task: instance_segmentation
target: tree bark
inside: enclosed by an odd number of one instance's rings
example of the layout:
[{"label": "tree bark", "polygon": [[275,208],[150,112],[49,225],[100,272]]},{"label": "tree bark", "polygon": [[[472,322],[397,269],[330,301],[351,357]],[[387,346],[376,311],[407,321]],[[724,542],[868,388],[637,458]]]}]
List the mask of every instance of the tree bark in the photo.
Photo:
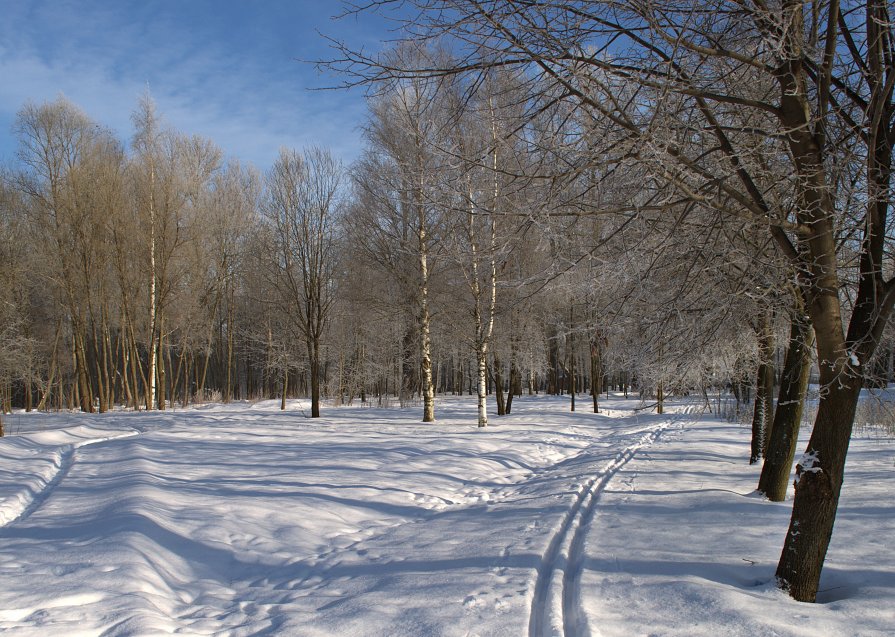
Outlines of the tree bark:
[{"label": "tree bark", "polygon": [[94,413],[94,408],[92,398],[92,393],[89,381],[86,353],[84,343],[84,338],[78,325],[73,325],[74,332],[75,359],[76,363],[77,383],[80,407],[83,412],[90,413]]},{"label": "tree bark", "polygon": [[502,371],[502,364],[497,354],[492,354],[492,360],[493,377],[495,390],[495,397],[497,409],[497,415],[500,416],[506,415],[506,400],[504,390],[504,379]]},{"label": "tree bark", "polygon": [[167,399],[166,388],[167,372],[165,362],[165,353],[167,348],[162,331],[162,322],[160,319],[159,324],[159,332],[157,354],[158,358],[157,365],[158,384],[157,388],[158,410],[165,410]]},{"label": "tree bark", "polygon": [[791,520],[776,573],[779,584],[797,601],[815,602],[822,568],[831,537],[843,479],[845,459],[851,434],[854,415],[862,383],[860,378],[850,374],[838,381],[826,386],[826,393],[821,399],[811,438],[805,453],[796,466],[795,495]]},{"label": "tree bark", "polygon": [[486,427],[488,423],[486,408],[487,376],[487,344],[480,344],[477,348],[476,354],[477,362],[477,405],[478,427]]},{"label": "tree bark", "polygon": [[521,380],[517,362],[517,358],[518,354],[515,337],[511,338],[511,355],[509,377],[509,389],[506,401],[505,412],[507,415],[511,414],[513,399],[517,393],[521,396]]},{"label": "tree bark", "polygon": [[435,422],[435,391],[432,372],[429,302],[429,296],[428,238],[423,186],[422,162],[420,159],[420,181],[416,194],[417,198],[416,205],[418,209],[418,242],[420,277],[420,318],[419,322],[420,332],[421,376],[423,400],[423,422]]},{"label": "tree bark", "polygon": [[319,348],[319,343],[309,342],[310,368],[311,404],[311,418],[320,418],[320,371]]},{"label": "tree bark", "polygon": [[773,353],[773,336],[769,314],[765,314],[760,318],[757,330],[759,357],[759,362],[756,374],[756,386],[752,425],[751,450],[749,464],[755,464],[762,457],[770,427],[773,420],[773,394],[774,372],[772,357]]},{"label": "tree bark", "polygon": [[233,360],[234,342],[233,319],[233,310],[232,295],[228,294],[227,323],[226,340],[227,338],[226,363],[226,383],[223,396],[224,403],[228,403],[232,400],[233,376]]},{"label": "tree bark", "polygon": [[599,334],[595,334],[591,341],[591,391],[593,402],[593,413],[599,413],[599,407],[598,398],[602,390],[603,374],[601,356],[601,346]]},{"label": "tree bark", "polygon": [[811,349],[814,338],[813,331],[808,321],[797,313],[791,319],[789,343],[781,376],[781,384],[776,408],[758,488],[769,500],[777,502],[784,500],[794,457],[811,367]]}]

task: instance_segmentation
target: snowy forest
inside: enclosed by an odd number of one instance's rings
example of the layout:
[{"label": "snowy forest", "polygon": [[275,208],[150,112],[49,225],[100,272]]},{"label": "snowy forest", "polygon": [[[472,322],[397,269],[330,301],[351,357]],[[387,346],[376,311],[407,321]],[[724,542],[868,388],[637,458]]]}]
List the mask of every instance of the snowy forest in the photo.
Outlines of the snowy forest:
[{"label": "snowy forest", "polygon": [[[0,412],[166,410],[213,402],[309,398],[309,418],[343,405],[406,406],[423,422],[439,424],[441,398],[458,394],[476,402],[479,428],[512,413],[514,398],[538,394],[566,396],[572,410],[599,412],[608,391],[634,396],[659,415],[668,399],[688,396],[707,411],[751,424],[751,463],[761,465],[759,491],[782,502],[798,459],[791,523],[783,541],[776,582],[798,601],[814,601],[832,530],[861,391],[895,382],[895,336],[889,321],[895,298],[892,222],[895,134],[895,24],[887,1],[542,2],[383,0],[348,5],[346,18],[381,12],[400,26],[401,41],[376,55],[333,39],[334,58],[319,63],[349,89],[368,91],[361,158],[346,166],[325,147],[271,149],[272,166],[263,172],[228,155],[213,141],[170,127],[148,93],[135,100],[130,137],[119,136],[66,98],[22,105],[15,124],[19,158],[0,173]],[[809,384],[820,387],[810,442],[799,460],[796,447]]]}]

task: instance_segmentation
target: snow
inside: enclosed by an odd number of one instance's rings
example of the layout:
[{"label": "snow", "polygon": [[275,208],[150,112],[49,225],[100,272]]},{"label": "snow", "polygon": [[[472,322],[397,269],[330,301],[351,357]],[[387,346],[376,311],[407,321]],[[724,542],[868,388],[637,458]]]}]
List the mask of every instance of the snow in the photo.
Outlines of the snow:
[{"label": "snow", "polygon": [[[797,462],[797,466],[801,466],[803,472],[818,473],[822,472],[822,467],[818,465],[820,464],[819,452],[815,450],[806,451]],[[795,478],[794,483],[797,485],[802,474],[797,474]]]},{"label": "snow", "polygon": [[770,503],[755,495],[758,467],[748,465],[749,429],[697,413],[693,405],[676,404],[663,416],[636,410],[641,403],[616,397],[603,403],[603,414],[569,413],[567,400],[543,397],[516,399],[512,416],[491,418],[488,429],[477,429],[474,398],[439,398],[436,425],[418,424],[421,409],[326,408],[320,420],[305,419],[299,400],[280,413],[277,402],[221,405],[162,413],[17,414],[4,420],[9,434],[0,443],[0,632],[16,635],[461,635],[713,636],[722,635],[889,635],[895,625],[895,558],[889,546],[895,531],[891,501],[895,440],[873,430],[852,441],[840,511],[816,605],[798,604],[773,587],[773,572],[789,519],[789,503]]}]

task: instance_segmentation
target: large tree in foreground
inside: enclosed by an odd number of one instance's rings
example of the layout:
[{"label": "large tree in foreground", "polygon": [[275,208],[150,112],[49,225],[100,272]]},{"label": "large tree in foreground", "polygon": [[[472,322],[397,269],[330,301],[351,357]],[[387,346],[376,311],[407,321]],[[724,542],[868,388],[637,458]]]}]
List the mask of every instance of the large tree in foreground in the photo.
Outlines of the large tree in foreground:
[{"label": "large tree in foreground", "polygon": [[[782,0],[778,2],[722,0],[708,2],[647,0],[593,2],[420,0],[410,3],[419,9],[405,26],[413,38],[435,38],[450,34],[458,61],[445,68],[407,68],[347,51],[341,66],[361,81],[420,74],[475,73],[493,65],[524,67],[534,80],[559,86],[563,98],[600,121],[611,122],[625,136],[593,155],[592,165],[641,163],[686,198],[731,214],[764,223],[780,252],[792,262],[814,331],[822,392],[812,437],[797,467],[794,509],[777,570],[778,583],[797,600],[814,601],[836,514],[853,420],[867,364],[877,347],[895,301],[891,239],[886,233],[892,198],[892,153],[895,140],[895,29],[886,0],[818,1]],[[843,285],[855,282],[845,295],[851,302],[843,304]],[[384,1],[367,4],[380,7],[396,3]]]}]

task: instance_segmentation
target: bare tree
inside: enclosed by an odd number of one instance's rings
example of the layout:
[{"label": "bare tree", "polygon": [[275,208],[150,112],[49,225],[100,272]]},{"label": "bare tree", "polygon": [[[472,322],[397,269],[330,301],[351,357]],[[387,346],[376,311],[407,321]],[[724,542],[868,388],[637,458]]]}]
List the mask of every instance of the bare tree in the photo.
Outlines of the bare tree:
[{"label": "bare tree", "polygon": [[100,220],[109,214],[109,200],[104,200],[101,184],[108,169],[116,170],[115,141],[70,102],[61,97],[56,102],[40,105],[27,104],[18,114],[17,125],[23,169],[17,178],[17,187],[27,198],[35,230],[50,249],[47,255],[52,265],[48,282],[60,295],[66,308],[71,328],[72,346],[77,378],[75,389],[81,409],[90,412],[94,411],[94,397],[98,390],[100,410],[107,408],[105,389],[109,378],[108,365],[103,365],[105,374],[91,375],[91,364],[104,356],[108,364],[107,347],[100,347],[96,329],[97,324],[96,289],[102,295],[107,245],[101,232],[103,225]]},{"label": "bare tree", "polygon": [[314,148],[301,155],[294,151],[282,150],[267,178],[267,188],[263,213],[270,230],[273,243],[273,273],[283,312],[290,315],[307,348],[312,404],[312,417],[320,417],[321,348],[326,326],[335,297],[333,270],[334,265],[335,233],[340,202],[341,169],[328,151]]},{"label": "bare tree", "polygon": [[[359,225],[358,244],[397,280],[415,319],[404,336],[404,362],[402,396],[410,393],[413,375],[411,344],[416,343],[419,359],[420,392],[423,398],[423,422],[435,422],[435,393],[432,356],[430,290],[435,264],[434,250],[439,241],[438,230],[445,203],[438,201],[436,175],[440,173],[435,150],[441,146],[446,124],[445,111],[438,100],[445,96],[444,87],[437,81],[410,80],[389,83],[379,88],[379,93],[371,102],[371,120],[366,131],[370,149],[354,171],[356,192],[366,202],[365,211],[355,207],[355,212],[367,218]],[[395,57],[422,60],[435,56],[424,50],[410,47],[393,53]]]}]

